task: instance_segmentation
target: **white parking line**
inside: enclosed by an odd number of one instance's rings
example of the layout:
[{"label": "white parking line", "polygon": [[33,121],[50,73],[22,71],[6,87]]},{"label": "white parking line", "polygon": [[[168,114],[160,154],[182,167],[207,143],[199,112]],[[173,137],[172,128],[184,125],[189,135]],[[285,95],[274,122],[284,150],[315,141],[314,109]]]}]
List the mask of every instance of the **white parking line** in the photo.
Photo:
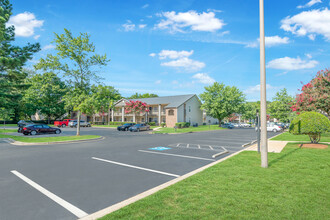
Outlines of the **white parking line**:
[{"label": "white parking line", "polygon": [[149,151],[139,150],[139,152],[151,153],[156,154],[165,155],[172,156],[181,157],[193,159],[206,160],[210,161],[214,161],[216,160],[206,158],[196,157],[183,155],[173,154],[165,153],[157,152]]},{"label": "white parking line", "polygon": [[175,177],[179,177],[179,175],[168,173],[160,171],[150,169],[136,166],[131,165],[117,162],[108,160],[95,157],[92,157],[92,159],[93,159],[109,163],[111,163],[119,165],[133,168],[143,170],[152,172],[161,174]]},{"label": "white parking line", "polygon": [[209,147],[211,150],[214,150],[212,146],[210,144]]},{"label": "white parking line", "polygon": [[52,200],[66,209],[79,218],[81,218],[88,215],[87,213],[78,208],[64,200],[54,194],[41,186],[28,178],[22,174],[15,170],[12,170],[11,172],[18,177],[40,192],[45,195]]}]

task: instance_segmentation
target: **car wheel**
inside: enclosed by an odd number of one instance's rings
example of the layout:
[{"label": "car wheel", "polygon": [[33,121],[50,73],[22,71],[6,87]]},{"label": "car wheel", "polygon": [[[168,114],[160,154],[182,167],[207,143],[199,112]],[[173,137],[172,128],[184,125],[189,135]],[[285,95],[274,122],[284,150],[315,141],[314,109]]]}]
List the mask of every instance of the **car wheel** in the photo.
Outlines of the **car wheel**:
[{"label": "car wheel", "polygon": [[278,131],[275,129],[273,129],[273,132],[276,133]]},{"label": "car wheel", "polygon": [[125,128],[124,131],[128,131],[129,129],[130,128]]},{"label": "car wheel", "polygon": [[88,127],[91,127],[90,123],[89,125],[88,123]]},{"label": "car wheel", "polygon": [[55,134],[60,134],[61,132],[61,130],[57,130],[56,129]]},{"label": "car wheel", "polygon": [[63,123],[62,128],[65,128],[67,126],[64,124]]},{"label": "car wheel", "polygon": [[140,132],[140,129],[137,129],[137,132]]},{"label": "car wheel", "polygon": [[24,135],[28,135],[28,133],[23,133]]},{"label": "car wheel", "polygon": [[36,135],[38,133],[35,131],[31,131],[30,134],[32,135]]}]

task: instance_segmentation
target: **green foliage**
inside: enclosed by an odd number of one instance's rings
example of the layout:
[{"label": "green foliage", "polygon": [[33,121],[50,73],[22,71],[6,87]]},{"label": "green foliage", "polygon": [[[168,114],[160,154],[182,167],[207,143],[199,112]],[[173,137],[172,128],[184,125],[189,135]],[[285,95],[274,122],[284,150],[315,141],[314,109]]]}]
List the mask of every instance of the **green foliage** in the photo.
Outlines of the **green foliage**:
[{"label": "green foliage", "polygon": [[78,118],[77,135],[80,135],[80,125],[79,127],[80,112],[90,113],[94,111],[90,107],[94,100],[91,100],[90,95],[92,82],[99,82],[100,78],[96,73],[97,69],[103,66],[106,66],[109,61],[106,55],[99,55],[95,53],[95,46],[90,41],[90,35],[81,32],[79,36],[74,37],[70,31],[64,28],[64,34],[55,34],[55,39],[53,43],[56,43],[55,50],[57,51],[56,55],[48,54],[45,59],[41,58],[35,66],[36,70],[53,71],[66,77],[68,86],[70,87],[70,92],[64,98],[66,104],[66,108],[76,110],[78,111]]},{"label": "green foliage", "polygon": [[21,111],[21,100],[23,92],[27,86],[23,83],[27,75],[23,69],[23,67],[27,61],[32,59],[33,54],[39,51],[40,47],[39,43],[33,44],[28,44],[22,47],[14,45],[12,44],[15,40],[14,26],[10,26],[6,27],[6,24],[12,14],[12,6],[8,0],[0,0],[0,107],[14,110],[14,119],[17,120]]},{"label": "green foliage", "polygon": [[156,124],[156,122],[147,122],[149,123],[145,123],[151,126],[155,126]]},{"label": "green foliage", "polygon": [[127,98],[128,99],[134,99],[147,98],[158,97],[158,96],[157,94],[147,93],[144,94],[136,93],[135,94]]},{"label": "green foliage", "polygon": [[203,103],[201,109],[206,109],[206,114],[210,116],[219,120],[219,127],[222,120],[227,117],[234,113],[239,113],[243,112],[245,97],[243,93],[235,86],[231,87],[230,86],[226,86],[222,83],[215,82],[214,84],[208,87],[205,87],[205,92],[200,95],[200,97]]},{"label": "green foliage", "polygon": [[276,95],[273,99],[273,103],[272,101],[268,106],[269,112],[272,117],[277,119],[282,122],[288,122],[292,120],[295,114],[295,113],[292,112],[291,107],[292,103],[294,99],[292,96],[288,95],[287,91],[284,87],[284,89],[276,93]]},{"label": "green foliage", "polygon": [[[251,120],[256,118],[256,110],[258,109],[258,105],[257,102],[248,102],[246,103],[245,103],[243,107],[242,118],[245,120]],[[260,109],[260,104],[259,107]]]},{"label": "green foliage", "polygon": [[317,143],[320,141],[321,135],[322,133],[329,132],[330,130],[330,124],[329,119],[325,116],[319,113],[315,112],[305,112],[296,117],[291,123],[289,129],[290,133],[297,135],[305,134],[309,136],[312,143]]},{"label": "green foliage", "polygon": [[180,123],[175,123],[175,126],[180,129],[182,128],[186,128],[190,127],[190,123],[188,122],[178,122]]},{"label": "green foliage", "polygon": [[63,101],[63,96],[65,96],[67,92],[67,88],[64,82],[55,74],[51,72],[47,72],[43,74],[36,74],[31,78],[27,80],[30,86],[25,92],[23,99],[24,104],[25,104],[28,115],[34,114],[36,111],[40,111],[40,113],[46,115],[49,122],[51,118],[56,119],[61,116],[66,112],[64,108],[65,103]]},{"label": "green foliage", "polygon": [[162,122],[161,125],[161,127],[165,127],[166,125],[166,123]]}]

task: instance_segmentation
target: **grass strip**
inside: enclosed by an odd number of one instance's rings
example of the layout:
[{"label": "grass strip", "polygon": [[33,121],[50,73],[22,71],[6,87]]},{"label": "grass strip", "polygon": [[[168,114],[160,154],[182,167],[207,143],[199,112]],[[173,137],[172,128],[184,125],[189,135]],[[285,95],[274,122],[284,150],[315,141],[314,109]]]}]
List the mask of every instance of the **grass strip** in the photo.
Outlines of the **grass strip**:
[{"label": "grass strip", "polygon": [[0,133],[6,133],[17,132],[17,129],[0,129]]},{"label": "grass strip", "polygon": [[33,143],[52,142],[71,141],[80,140],[84,140],[93,139],[101,137],[102,136],[94,135],[90,135],[72,136],[67,136],[49,137],[41,137],[35,138],[18,136],[2,134],[0,134],[0,138],[10,138],[16,141],[24,142],[29,143]]},{"label": "grass strip", "polygon": [[[296,142],[303,141],[310,141],[309,136],[307,135],[294,135],[288,132],[286,132],[279,135],[277,136],[271,139],[271,140],[280,141],[298,141]],[[322,133],[320,142],[330,142],[330,132],[323,134]]]},{"label": "grass strip", "polygon": [[177,129],[176,130],[173,128],[162,128],[158,130],[153,132],[154,133],[179,133],[196,132],[204,131],[217,130],[222,130],[227,128],[218,127],[220,126],[217,125],[201,125],[203,126],[193,127]]},{"label": "grass strip", "polygon": [[280,154],[269,153],[269,168],[260,168],[260,155],[256,152],[246,151],[180,182],[139,201],[101,218],[101,220],[116,219],[213,219],[329,219],[330,213],[330,190],[329,186],[330,172],[330,148],[324,150],[299,148],[297,144],[289,143]]}]

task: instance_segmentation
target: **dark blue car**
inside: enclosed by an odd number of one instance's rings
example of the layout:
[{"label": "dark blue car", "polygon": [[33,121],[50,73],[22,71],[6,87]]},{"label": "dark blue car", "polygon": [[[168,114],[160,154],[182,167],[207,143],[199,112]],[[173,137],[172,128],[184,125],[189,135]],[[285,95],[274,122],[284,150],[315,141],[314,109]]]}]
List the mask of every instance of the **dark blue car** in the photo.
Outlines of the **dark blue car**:
[{"label": "dark blue car", "polygon": [[129,128],[135,125],[135,123],[127,123],[121,126],[118,126],[117,129],[119,131],[128,131]]},{"label": "dark blue car", "polygon": [[234,127],[234,125],[230,123],[225,123],[220,127],[231,129],[235,128]]},{"label": "dark blue car", "polygon": [[150,129],[150,126],[146,124],[137,124],[133,126],[128,129],[132,132],[147,131]]}]

